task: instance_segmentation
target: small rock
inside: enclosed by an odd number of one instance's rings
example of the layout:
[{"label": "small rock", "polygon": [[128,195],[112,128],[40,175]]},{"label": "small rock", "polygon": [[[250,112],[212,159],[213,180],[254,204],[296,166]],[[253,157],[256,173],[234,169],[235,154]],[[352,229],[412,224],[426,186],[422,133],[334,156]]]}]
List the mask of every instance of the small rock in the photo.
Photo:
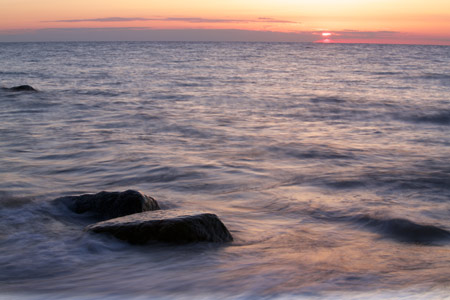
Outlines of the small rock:
[{"label": "small rock", "polygon": [[85,230],[97,233],[108,233],[119,239],[127,241],[133,244],[144,244],[151,241],[159,241],[180,244],[194,242],[231,242],[233,239],[229,231],[221,221],[215,214],[190,212],[181,210],[159,210],[161,211],[139,213],[119,218],[113,219],[88,226]]},{"label": "small rock", "polygon": [[366,227],[371,229],[383,236],[400,242],[427,245],[432,245],[450,241],[450,232],[442,228],[432,225],[428,225],[416,223],[407,219],[395,218],[389,219],[382,219],[365,215],[355,219]]},{"label": "small rock", "polygon": [[38,91],[31,86],[29,85],[19,85],[21,86],[17,86],[9,88],[2,88],[9,91],[19,92],[21,91],[32,92],[36,92]]},{"label": "small rock", "polygon": [[160,208],[156,200],[135,190],[129,190],[122,192],[107,192],[103,191],[96,194],[86,194],[78,196],[69,196],[58,198],[54,200],[57,203],[63,203],[71,210],[79,214],[85,213],[89,213],[93,216],[103,220],[115,218],[137,213],[147,211],[160,209]]}]

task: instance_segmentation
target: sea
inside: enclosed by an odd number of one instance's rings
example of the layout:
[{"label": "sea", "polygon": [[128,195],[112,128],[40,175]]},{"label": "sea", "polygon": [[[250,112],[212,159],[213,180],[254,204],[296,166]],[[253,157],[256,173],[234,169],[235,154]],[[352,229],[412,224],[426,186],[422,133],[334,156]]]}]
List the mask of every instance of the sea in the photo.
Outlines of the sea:
[{"label": "sea", "polygon": [[[287,43],[108,42],[0,43],[0,248],[0,299],[420,299],[450,299],[450,46]],[[106,235],[84,232],[89,220],[54,203],[57,197],[134,189],[155,198],[163,209],[199,210],[217,214],[235,238],[231,243],[212,243],[131,245]],[[29,84],[39,92],[13,91],[7,88]]]}]

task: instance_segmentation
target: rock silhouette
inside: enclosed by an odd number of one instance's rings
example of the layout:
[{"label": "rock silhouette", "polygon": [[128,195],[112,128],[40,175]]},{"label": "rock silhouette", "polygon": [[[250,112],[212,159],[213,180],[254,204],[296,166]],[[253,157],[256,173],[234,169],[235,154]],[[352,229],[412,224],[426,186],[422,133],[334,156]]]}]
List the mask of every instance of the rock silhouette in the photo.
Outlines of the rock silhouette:
[{"label": "rock silhouette", "polygon": [[75,213],[82,214],[86,213],[101,220],[111,219],[136,213],[147,211],[160,209],[159,205],[156,200],[151,197],[134,190],[128,190],[123,192],[109,192],[103,191],[96,194],[86,194],[78,196],[69,196],[58,198],[54,200],[57,203],[62,203]]},{"label": "rock silhouette", "polygon": [[21,86],[17,86],[9,88],[1,88],[8,91],[21,92],[23,91],[28,92],[37,92],[37,90],[31,86],[29,85],[19,85]]}]

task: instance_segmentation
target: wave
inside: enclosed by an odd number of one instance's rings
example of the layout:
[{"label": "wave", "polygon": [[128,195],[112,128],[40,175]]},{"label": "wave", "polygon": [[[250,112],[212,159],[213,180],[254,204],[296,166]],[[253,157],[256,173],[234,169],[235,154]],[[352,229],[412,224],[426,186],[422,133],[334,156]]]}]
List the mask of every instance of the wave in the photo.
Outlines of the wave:
[{"label": "wave", "polygon": [[[303,174],[299,177],[296,173],[291,180],[292,184],[303,184],[307,183],[318,186],[336,189],[361,188],[377,189],[406,190],[424,191],[428,194],[435,192],[447,194],[450,189],[450,166],[447,158],[444,153],[439,157],[435,157],[431,158],[423,157],[421,161],[385,164],[379,164],[375,166],[373,162],[366,164],[364,158],[359,161],[347,161],[354,164],[352,168],[337,169],[323,173],[317,173]],[[339,168],[338,160],[330,162],[336,163]],[[363,165],[359,165],[361,161]]]},{"label": "wave", "polygon": [[450,125],[450,110],[445,110],[441,111],[432,113],[426,113],[413,115],[406,118],[409,121],[411,121],[415,123],[430,123],[440,125]]},{"label": "wave", "polygon": [[72,95],[91,96],[98,97],[96,96],[109,97],[117,97],[121,96],[125,94],[123,91],[118,91],[110,89],[109,90],[104,88],[105,89],[78,89],[66,90],[64,91]]},{"label": "wave", "polygon": [[338,97],[328,96],[320,96],[316,97],[310,98],[310,101],[314,103],[329,103],[340,104],[345,102],[347,101],[343,99]]},{"label": "wave", "polygon": [[323,174],[292,174],[280,182],[281,186],[315,186],[334,190],[363,189],[409,190],[426,191],[430,193],[434,192],[445,193],[450,189],[450,179],[448,176],[448,170],[443,169],[432,171],[419,171],[413,169],[400,172],[395,170],[387,170],[380,172],[359,172],[355,171],[355,174],[351,175],[339,172],[334,173],[330,172]]},{"label": "wave", "polygon": [[0,71],[0,76],[14,76],[18,75],[23,76],[27,76],[31,75],[27,72],[15,71]]},{"label": "wave", "polygon": [[17,208],[28,204],[32,202],[32,199],[27,197],[19,197],[15,196],[8,192],[4,191],[0,191],[0,209],[3,208]]},{"label": "wave", "polygon": [[336,189],[350,189],[363,188],[367,186],[368,184],[369,183],[362,180],[358,180],[354,178],[347,178],[349,179],[335,180],[324,180],[323,183],[327,186]]},{"label": "wave", "polygon": [[29,280],[30,278],[57,277],[71,270],[82,268],[98,260],[98,252],[102,255],[119,250],[123,250],[127,247],[118,242],[101,237],[94,238],[84,233],[83,228],[93,222],[88,217],[78,215],[62,205],[44,201],[24,201],[10,205],[14,198],[0,202],[0,249],[3,253],[0,257],[0,281],[7,282],[14,282],[18,280]]},{"label": "wave", "polygon": [[401,72],[389,71],[379,71],[377,72],[372,72],[369,74],[377,75],[381,75],[379,76],[386,75],[398,75],[402,74]]},{"label": "wave", "polygon": [[[198,180],[204,177],[205,173],[189,168],[165,167],[157,167],[159,168],[154,168],[142,174],[132,175],[127,175],[119,176],[115,175],[107,176],[106,186],[114,186],[121,185],[126,186],[131,184],[144,183],[160,183],[181,182],[187,180]],[[110,176],[112,180],[108,181]]]},{"label": "wave", "polygon": [[438,245],[450,242],[450,231],[447,230],[434,225],[417,223],[408,219],[400,218],[382,217],[366,214],[347,215],[334,211],[315,210],[310,212],[310,214],[313,218],[334,222],[342,222],[355,225],[358,225],[358,229],[363,229],[375,232],[383,238],[387,238],[397,242],[413,244],[428,245]]},{"label": "wave", "polygon": [[178,81],[174,82],[174,84],[176,87],[186,88],[185,87],[189,88],[190,87],[212,87],[213,85],[213,83],[212,82],[198,81]]},{"label": "wave", "polygon": [[430,83],[440,86],[443,86],[448,87],[450,83],[450,74],[448,73],[433,73],[428,73],[414,74],[406,75],[399,78],[401,78],[408,81],[410,80],[416,82],[429,84]]},{"label": "wave", "polygon": [[353,150],[341,149],[334,148],[326,145],[312,145],[296,143],[283,144],[285,145],[273,146],[267,147],[267,150],[272,153],[275,153],[278,157],[280,154],[287,157],[291,157],[299,159],[354,159],[356,155],[352,154]]},{"label": "wave", "polygon": [[181,136],[191,139],[208,139],[215,138],[217,135],[213,128],[208,128],[196,126],[177,124],[170,124],[162,128],[164,130],[168,132],[172,132],[180,135]]},{"label": "wave", "polygon": [[450,78],[450,74],[442,73],[425,73],[423,75],[419,76],[420,79],[424,79],[441,80],[449,80]]}]

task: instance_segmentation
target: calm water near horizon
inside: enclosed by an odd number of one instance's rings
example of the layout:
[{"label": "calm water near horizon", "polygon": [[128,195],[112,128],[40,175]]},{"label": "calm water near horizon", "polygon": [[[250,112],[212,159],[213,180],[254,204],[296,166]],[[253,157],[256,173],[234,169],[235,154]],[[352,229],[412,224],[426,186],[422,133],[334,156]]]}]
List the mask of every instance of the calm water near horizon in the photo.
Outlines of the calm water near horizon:
[{"label": "calm water near horizon", "polygon": [[[40,91],[36,93],[16,92],[0,89],[0,299],[368,299],[450,299],[450,47],[438,46],[313,44],[305,43],[246,43],[105,42],[99,43],[0,43],[0,88],[29,84]],[[211,211],[219,216],[234,236],[234,242],[223,245],[204,243],[177,246],[156,243],[144,246],[132,246],[109,237],[85,233],[86,220],[50,203],[59,196],[136,189],[156,198],[164,209],[179,208]],[[433,236],[428,224],[441,233]]]}]

